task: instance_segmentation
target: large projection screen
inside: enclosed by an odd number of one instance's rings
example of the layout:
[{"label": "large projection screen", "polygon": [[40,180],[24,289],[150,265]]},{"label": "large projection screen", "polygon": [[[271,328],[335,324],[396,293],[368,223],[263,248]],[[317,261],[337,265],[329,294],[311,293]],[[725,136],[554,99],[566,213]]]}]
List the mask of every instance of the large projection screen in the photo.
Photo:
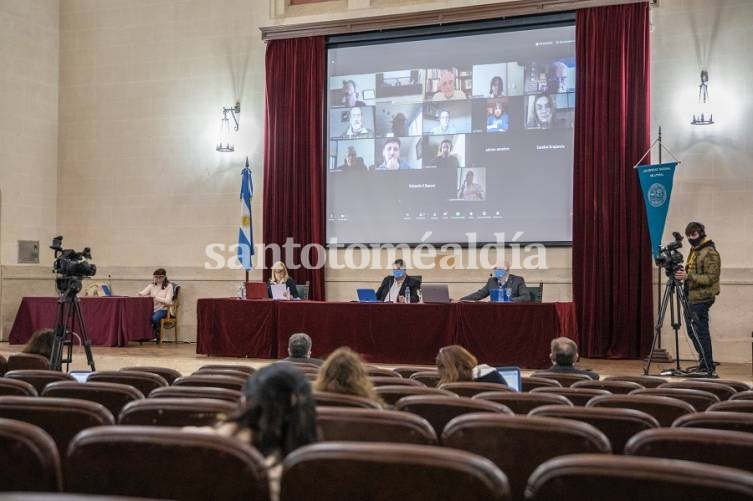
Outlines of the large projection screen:
[{"label": "large projection screen", "polygon": [[572,239],[572,186],[575,89],[575,26],[570,23],[555,26],[512,28],[472,34],[457,33],[390,42],[338,44],[328,46],[327,105],[327,238],[341,244],[466,243],[473,232],[476,242],[498,242],[503,232],[508,243],[515,234],[518,242],[570,243]]}]

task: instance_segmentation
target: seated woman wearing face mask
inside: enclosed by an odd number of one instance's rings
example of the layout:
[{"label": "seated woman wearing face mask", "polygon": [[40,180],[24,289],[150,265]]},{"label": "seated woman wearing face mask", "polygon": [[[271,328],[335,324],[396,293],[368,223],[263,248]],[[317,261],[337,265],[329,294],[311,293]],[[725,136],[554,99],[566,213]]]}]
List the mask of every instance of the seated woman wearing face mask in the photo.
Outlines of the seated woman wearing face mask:
[{"label": "seated woman wearing face mask", "polygon": [[498,264],[484,286],[476,292],[465,296],[460,299],[462,301],[476,301],[481,300],[489,296],[491,290],[500,288],[501,287],[511,289],[511,301],[518,302],[530,301],[530,296],[524,280],[522,277],[510,274],[509,271],[510,264],[506,262],[502,265]]},{"label": "seated woman wearing face mask", "polygon": [[401,259],[396,259],[393,264],[393,273],[384,278],[376,294],[378,301],[400,303],[406,303],[406,289],[410,288],[410,303],[419,303],[419,297],[418,292],[420,285],[417,281],[407,275],[404,268],[406,263]]}]

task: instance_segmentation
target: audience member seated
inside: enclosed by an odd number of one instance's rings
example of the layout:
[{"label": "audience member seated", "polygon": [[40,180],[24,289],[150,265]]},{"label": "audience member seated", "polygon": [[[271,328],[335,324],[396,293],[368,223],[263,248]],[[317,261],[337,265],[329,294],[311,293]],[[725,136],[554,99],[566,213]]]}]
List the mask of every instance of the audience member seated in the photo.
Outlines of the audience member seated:
[{"label": "audience member seated", "polygon": [[382,282],[376,293],[377,301],[405,303],[406,289],[410,287],[410,303],[419,303],[419,297],[418,293],[420,286],[414,279],[408,276],[405,270],[405,261],[399,258],[394,261],[392,274],[385,277]]},{"label": "audience member seated", "polygon": [[484,286],[476,292],[467,295],[461,298],[461,301],[476,301],[484,299],[490,296],[491,290],[496,289],[503,288],[511,290],[511,300],[514,302],[521,302],[530,301],[530,296],[523,277],[515,275],[509,273],[510,263],[506,262],[503,264],[498,264]]},{"label": "audience member seated", "polygon": [[154,271],[152,283],[139,292],[139,296],[150,296],[153,298],[154,306],[151,322],[155,339],[159,341],[160,331],[160,321],[168,315],[168,307],[172,305],[174,293],[172,283],[168,280],[165,269],[159,268]]},{"label": "audience member seated", "polygon": [[[564,337],[554,338],[551,343],[550,358],[553,364],[550,368],[539,372],[552,372],[578,374],[586,375],[592,379],[599,380],[599,375],[593,371],[576,368],[575,365],[579,358],[577,344],[571,339]],[[537,372],[532,375],[536,376]]]},{"label": "audience member seated", "polygon": [[42,329],[34,332],[22,351],[24,353],[34,354],[43,356],[49,359],[51,354],[55,336],[54,330],[50,329]]},{"label": "audience member seated", "polygon": [[475,356],[459,345],[450,345],[440,349],[436,359],[436,363],[440,378],[438,386],[447,383],[476,381],[474,382],[484,382],[505,384],[505,380],[493,367],[483,364],[479,365]]},{"label": "audience member seated", "polygon": [[377,393],[368,377],[365,367],[360,357],[348,347],[341,347],[334,351],[324,362],[314,385],[314,391],[347,394],[367,398],[382,404],[382,400]]},{"label": "audience member seated", "polygon": [[324,362],[320,359],[311,357],[312,342],[311,337],[304,333],[296,333],[289,337],[288,348],[288,357],[282,360],[289,362],[296,362],[309,363],[314,365],[321,366]]},{"label": "audience member seated", "polygon": [[310,384],[301,371],[288,364],[272,364],[262,368],[251,375],[244,386],[239,411],[215,429],[218,434],[234,437],[253,446],[265,457],[270,485],[270,500],[275,501],[279,500],[279,490],[282,471],[282,462],[287,455],[299,447],[316,442],[316,426],[315,407]]},{"label": "audience member seated", "polygon": [[294,280],[289,276],[287,267],[283,262],[279,261],[272,266],[272,275],[268,284],[268,297],[273,298],[271,285],[286,285],[285,297],[286,299],[299,298],[296,284]]}]

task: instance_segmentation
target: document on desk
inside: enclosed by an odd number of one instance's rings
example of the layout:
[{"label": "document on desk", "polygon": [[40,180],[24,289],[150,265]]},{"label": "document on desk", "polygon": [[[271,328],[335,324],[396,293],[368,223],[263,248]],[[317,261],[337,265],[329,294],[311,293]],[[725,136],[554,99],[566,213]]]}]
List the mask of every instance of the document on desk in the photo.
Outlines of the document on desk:
[{"label": "document on desk", "polygon": [[273,299],[278,300],[286,300],[290,299],[288,293],[286,284],[271,284],[270,287]]}]

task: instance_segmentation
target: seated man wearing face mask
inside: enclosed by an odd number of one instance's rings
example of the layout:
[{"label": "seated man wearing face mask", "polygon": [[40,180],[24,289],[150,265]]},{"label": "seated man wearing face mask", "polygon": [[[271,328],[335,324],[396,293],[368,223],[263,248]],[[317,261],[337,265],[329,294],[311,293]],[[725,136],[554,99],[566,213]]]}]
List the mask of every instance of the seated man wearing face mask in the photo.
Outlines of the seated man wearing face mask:
[{"label": "seated man wearing face mask", "polygon": [[506,262],[502,265],[498,264],[485,285],[479,290],[460,299],[462,301],[476,301],[481,300],[489,296],[492,289],[505,288],[511,289],[511,300],[514,302],[521,302],[530,301],[530,296],[524,280],[522,277],[510,274],[509,271],[510,264]]},{"label": "seated man wearing face mask", "polygon": [[406,289],[410,287],[410,303],[419,303],[419,297],[418,292],[420,284],[415,280],[407,275],[404,268],[406,263],[401,259],[396,259],[393,264],[393,269],[392,274],[384,278],[376,293],[377,301],[406,303]]}]

